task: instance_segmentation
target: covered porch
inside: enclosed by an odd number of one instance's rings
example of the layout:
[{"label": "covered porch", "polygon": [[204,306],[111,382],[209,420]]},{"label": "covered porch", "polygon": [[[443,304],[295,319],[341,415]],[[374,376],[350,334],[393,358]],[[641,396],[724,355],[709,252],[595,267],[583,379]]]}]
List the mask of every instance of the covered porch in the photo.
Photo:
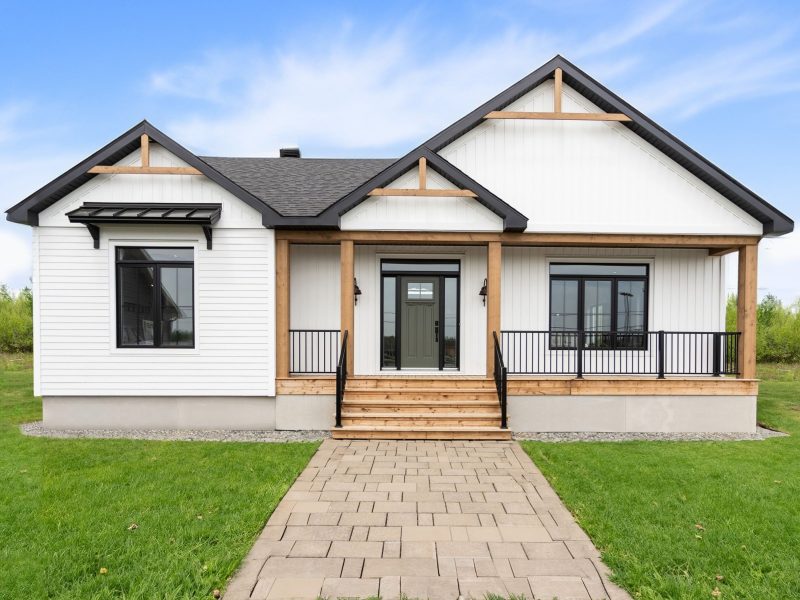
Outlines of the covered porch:
[{"label": "covered porch", "polygon": [[[705,412],[723,411],[724,402],[738,396],[746,405],[735,423],[716,426],[741,428],[755,402],[755,330],[757,237],[743,236],[417,232],[276,230],[276,359],[278,396],[332,396],[337,410],[333,425],[362,423],[348,417],[348,398],[360,394],[352,390],[372,387],[388,400],[403,396],[387,394],[386,389],[405,389],[432,402],[450,396],[469,399],[460,389],[486,400],[490,391],[497,414],[490,412],[499,429],[538,430],[629,427],[631,398],[641,398],[634,408],[672,414],[676,398],[705,398]],[[588,318],[554,327],[549,269],[556,264],[589,264],[648,265],[646,317],[634,328],[629,322],[600,327]],[[386,301],[387,290],[402,284],[418,294],[443,295],[434,315],[437,362],[420,369],[400,343],[408,328],[388,336],[387,315],[393,311],[399,321],[404,307]],[[737,332],[725,332],[721,255],[739,253]],[[396,263],[407,263],[411,274],[424,261],[433,270],[446,263],[458,263],[453,272],[425,273],[414,272],[413,285]],[[620,401],[626,403],[616,423],[585,417]],[[566,417],[553,420],[553,400],[562,408],[567,397],[575,400]],[[451,294],[456,326],[447,334],[444,327],[454,319],[445,313],[446,293]],[[654,413],[636,427],[666,427]],[[379,405],[383,426],[391,422],[389,404]],[[693,428],[690,411],[679,428]]]}]

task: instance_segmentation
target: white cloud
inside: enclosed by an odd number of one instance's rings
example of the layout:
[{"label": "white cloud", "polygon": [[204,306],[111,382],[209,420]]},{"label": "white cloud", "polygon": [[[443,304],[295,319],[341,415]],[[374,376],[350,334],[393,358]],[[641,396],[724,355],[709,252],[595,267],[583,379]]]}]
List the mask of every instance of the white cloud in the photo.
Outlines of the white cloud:
[{"label": "white cloud", "polygon": [[31,271],[31,245],[28,236],[0,229],[0,283],[6,283],[15,288],[26,285]]}]

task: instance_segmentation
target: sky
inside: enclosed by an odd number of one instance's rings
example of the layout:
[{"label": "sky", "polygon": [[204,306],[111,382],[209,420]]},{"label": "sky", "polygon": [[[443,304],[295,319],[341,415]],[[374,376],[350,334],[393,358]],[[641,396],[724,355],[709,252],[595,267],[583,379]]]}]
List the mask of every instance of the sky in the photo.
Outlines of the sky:
[{"label": "sky", "polygon": [[[795,1],[693,0],[613,2],[531,0],[443,2],[223,2],[49,3],[0,1],[0,206],[4,211],[145,118],[199,155],[275,156],[278,148],[298,144],[306,157],[398,157],[560,53],[792,218],[800,217],[800,2]],[[788,303],[800,299],[800,235],[764,240],[760,248],[759,294],[773,293]],[[30,228],[1,220],[0,225],[0,281],[17,290],[30,282]],[[735,259],[728,257],[728,288],[735,289]]]}]

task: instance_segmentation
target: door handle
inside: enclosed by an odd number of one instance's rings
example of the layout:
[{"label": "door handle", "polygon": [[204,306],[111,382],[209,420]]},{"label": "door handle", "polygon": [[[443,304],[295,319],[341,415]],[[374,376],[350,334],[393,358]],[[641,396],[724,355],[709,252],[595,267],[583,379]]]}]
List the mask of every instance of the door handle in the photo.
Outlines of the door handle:
[{"label": "door handle", "polygon": [[438,343],[439,339],[439,322],[437,319],[434,323],[434,334],[435,338],[434,341]]}]

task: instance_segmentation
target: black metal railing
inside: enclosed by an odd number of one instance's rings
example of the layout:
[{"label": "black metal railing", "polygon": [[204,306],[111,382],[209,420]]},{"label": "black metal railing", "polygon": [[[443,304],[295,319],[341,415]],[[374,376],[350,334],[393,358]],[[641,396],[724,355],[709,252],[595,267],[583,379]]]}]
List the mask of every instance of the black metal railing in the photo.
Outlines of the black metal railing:
[{"label": "black metal railing", "polygon": [[289,333],[290,337],[290,372],[294,374],[314,374],[335,373],[337,364],[339,344],[339,330],[325,330],[291,329]]},{"label": "black metal railing", "polygon": [[509,373],[538,375],[557,374],[573,374],[580,378],[584,375],[654,375],[660,378],[670,375],[737,375],[739,371],[738,356],[740,332],[607,332],[585,331],[501,331],[501,348]]},{"label": "black metal railing", "polygon": [[336,407],[335,426],[338,428],[342,426],[342,406],[347,379],[347,342],[349,332],[345,329],[342,340],[341,350],[339,354],[339,358],[336,369]]},{"label": "black metal railing", "polygon": [[496,331],[493,332],[494,344],[494,376],[501,412],[501,428],[507,429],[507,390],[508,370],[504,362],[503,355]]}]

